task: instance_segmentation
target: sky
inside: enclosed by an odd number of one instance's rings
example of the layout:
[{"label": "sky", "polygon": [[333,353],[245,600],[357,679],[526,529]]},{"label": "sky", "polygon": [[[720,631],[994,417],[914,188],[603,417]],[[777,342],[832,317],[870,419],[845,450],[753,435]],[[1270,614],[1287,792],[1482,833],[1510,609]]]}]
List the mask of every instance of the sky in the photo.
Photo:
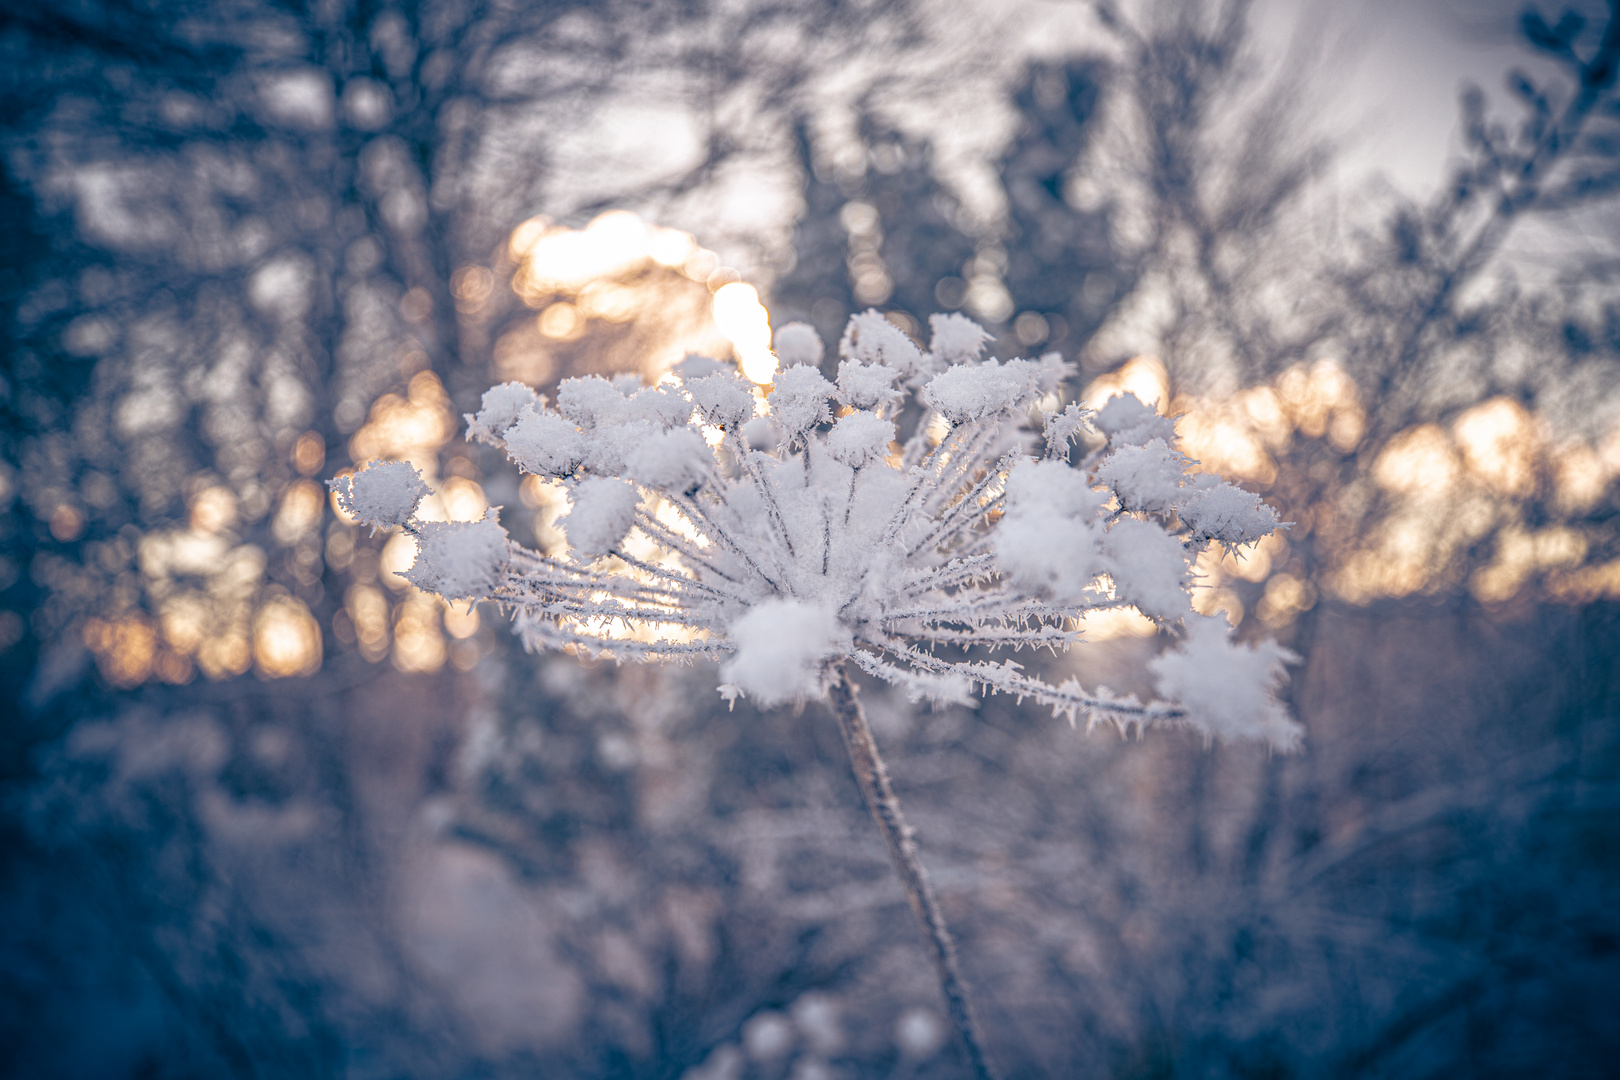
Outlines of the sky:
[{"label": "sky", "polygon": [[[1345,200],[1389,185],[1408,198],[1423,201],[1437,189],[1448,161],[1459,151],[1459,96],[1470,81],[1486,89],[1495,116],[1515,123],[1520,113],[1503,86],[1507,71],[1537,64],[1517,34],[1518,4],[1495,0],[1360,0],[1257,0],[1253,10],[1257,69],[1263,78],[1286,74],[1291,63],[1303,71],[1308,121],[1321,133],[1338,138],[1342,150],[1328,181]],[[1018,117],[997,88],[1016,83],[1028,61],[1085,54],[1118,55],[1110,35],[1098,25],[1091,5],[1067,0],[974,0],[969,4],[939,4],[940,17],[929,22],[935,42],[918,63],[934,69],[935,87],[929,94],[891,103],[894,120],[932,143],[939,172],[978,217],[996,218],[1003,198],[992,163],[1014,132]],[[752,279],[770,277],[771,252],[779,250],[801,207],[798,188],[784,172],[792,147],[779,143],[738,164],[724,181],[724,198],[708,192],[688,206],[647,207],[650,215],[695,231]],[[839,101],[849,80],[832,79],[812,91],[824,104],[821,137],[839,142],[841,115],[854,113]],[[660,116],[656,126],[675,163],[699,153],[700,133]],[[640,114],[646,101],[603,102],[604,119],[614,110]],[[584,168],[599,193],[602,178]],[[600,153],[595,139],[589,139],[588,156]]]},{"label": "sky", "polygon": [[1503,79],[1512,68],[1531,68],[1535,60],[1515,35],[1518,5],[1491,0],[1469,4],[1454,0],[1368,0],[1355,4],[1337,4],[1322,0],[1265,0],[1256,11],[1256,24],[1271,48],[1280,52],[1290,47],[1320,48],[1322,59],[1318,81],[1324,94],[1320,123],[1350,136],[1344,167],[1347,179],[1381,175],[1409,196],[1420,197],[1432,190],[1448,159],[1458,150],[1459,97],[1465,83],[1479,84],[1504,116],[1511,107]]}]

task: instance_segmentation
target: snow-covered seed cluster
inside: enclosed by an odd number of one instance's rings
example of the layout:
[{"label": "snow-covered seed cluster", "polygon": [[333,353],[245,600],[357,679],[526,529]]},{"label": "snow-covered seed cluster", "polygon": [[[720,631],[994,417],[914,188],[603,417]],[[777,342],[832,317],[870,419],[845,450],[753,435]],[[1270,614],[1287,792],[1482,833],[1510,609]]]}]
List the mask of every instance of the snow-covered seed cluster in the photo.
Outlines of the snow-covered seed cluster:
[{"label": "snow-covered seed cluster", "polygon": [[[549,556],[508,542],[493,518],[470,524],[411,523],[420,541],[411,580],[448,597],[487,597],[509,608],[525,644],[633,660],[713,659],[721,664],[722,694],[767,706],[821,696],[843,663],[935,702],[967,702],[979,691],[1032,699],[1059,714],[1120,725],[1184,724],[1216,738],[1256,738],[1289,748],[1301,731],[1273,695],[1291,655],[1273,643],[1235,644],[1224,621],[1192,611],[1190,569],[1201,546],[1249,544],[1278,528],[1276,514],[1255,495],[1201,473],[1177,450],[1174,423],[1127,394],[1094,412],[1075,405],[1041,414],[1071,370],[1060,358],[985,360],[986,332],[961,315],[934,316],[927,351],[874,310],[853,318],[839,345],[836,382],[822,374],[823,346],[812,328],[795,324],[777,331],[778,356],[787,364],[763,397],[730,366],[692,357],[655,386],[590,376],[562,381],[553,405],[519,382],[494,387],[468,422],[468,436],[503,448],[520,469],[565,487],[567,553]],[[1080,641],[1085,613],[1133,605],[1179,641],[1150,665],[1162,700],[1146,703],[1067,680],[1055,683],[992,653],[1002,648],[1066,648]],[[410,516],[370,489],[414,500],[420,488],[382,462],[342,482],[339,495],[361,520],[387,526]],[[1103,445],[1083,457],[1075,445],[1087,431]]]}]

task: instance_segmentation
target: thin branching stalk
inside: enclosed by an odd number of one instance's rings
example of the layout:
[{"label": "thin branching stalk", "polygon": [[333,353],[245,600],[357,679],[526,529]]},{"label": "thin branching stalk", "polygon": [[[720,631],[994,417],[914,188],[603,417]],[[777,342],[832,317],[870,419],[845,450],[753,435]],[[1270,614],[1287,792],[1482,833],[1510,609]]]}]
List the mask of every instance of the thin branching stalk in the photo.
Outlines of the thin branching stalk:
[{"label": "thin branching stalk", "polygon": [[908,827],[860,703],[856,688],[841,667],[830,695],[830,707],[837,718],[863,798],[884,837],[892,862],[929,947],[949,1013],[975,1076],[981,1080],[994,1080],[983,1050],[983,1040],[969,1002],[954,943]]}]

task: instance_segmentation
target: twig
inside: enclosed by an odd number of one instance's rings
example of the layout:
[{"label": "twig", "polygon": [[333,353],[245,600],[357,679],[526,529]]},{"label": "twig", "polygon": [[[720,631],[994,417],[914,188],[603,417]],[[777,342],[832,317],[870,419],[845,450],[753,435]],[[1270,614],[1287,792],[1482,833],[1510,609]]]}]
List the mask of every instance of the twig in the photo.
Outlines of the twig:
[{"label": "twig", "polygon": [[951,1018],[961,1038],[969,1062],[978,1080],[995,1080],[986,1059],[981,1035],[971,1009],[952,939],[889,778],[858,699],[856,688],[840,665],[830,696],[830,705],[837,718],[864,801],[884,836],[892,861],[923,933],[932,948],[933,960]]}]

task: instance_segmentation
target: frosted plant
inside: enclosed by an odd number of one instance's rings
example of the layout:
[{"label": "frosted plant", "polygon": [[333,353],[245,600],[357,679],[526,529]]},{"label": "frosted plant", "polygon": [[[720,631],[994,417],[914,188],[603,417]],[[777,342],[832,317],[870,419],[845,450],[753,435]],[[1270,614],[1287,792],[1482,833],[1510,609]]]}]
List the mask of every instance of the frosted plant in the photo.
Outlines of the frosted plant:
[{"label": "frosted plant", "polygon": [[[1202,546],[1250,544],[1278,528],[1277,515],[1256,496],[1203,473],[1177,449],[1174,423],[1127,394],[1098,409],[1049,408],[1071,368],[1057,357],[981,360],[987,334],[963,315],[934,316],[926,352],[876,311],[853,317],[841,342],[835,383],[822,375],[823,345],[810,327],[792,324],[777,332],[778,357],[788,364],[763,396],[728,365],[691,357],[657,385],[591,376],[563,380],[553,405],[520,382],[493,387],[468,421],[468,437],[498,446],[524,471],[564,487],[571,507],[561,522],[569,550],[549,555],[509,543],[493,518],[461,525],[410,520],[424,488],[408,465],[382,462],[334,483],[346,509],[374,527],[403,523],[419,540],[410,580],[449,598],[490,598],[513,613],[516,632],[530,649],[561,648],[623,661],[717,661],[722,696],[766,707],[825,698],[837,714],[863,790],[931,945],[950,1009],[976,1071],[989,1076],[945,927],[855,695],[850,668],[936,704],[972,704],[975,694],[1002,693],[1036,702],[1067,718],[1131,729],[1174,724],[1220,739],[1257,739],[1291,749],[1301,731],[1273,695],[1291,655],[1273,643],[1237,644],[1224,621],[1196,614],[1190,604],[1191,567]],[[1130,605],[1180,643],[1149,664],[1161,699],[1145,702],[1070,678],[1055,681],[1005,655],[1024,649],[1062,651],[1082,641],[1085,614]]]}]

